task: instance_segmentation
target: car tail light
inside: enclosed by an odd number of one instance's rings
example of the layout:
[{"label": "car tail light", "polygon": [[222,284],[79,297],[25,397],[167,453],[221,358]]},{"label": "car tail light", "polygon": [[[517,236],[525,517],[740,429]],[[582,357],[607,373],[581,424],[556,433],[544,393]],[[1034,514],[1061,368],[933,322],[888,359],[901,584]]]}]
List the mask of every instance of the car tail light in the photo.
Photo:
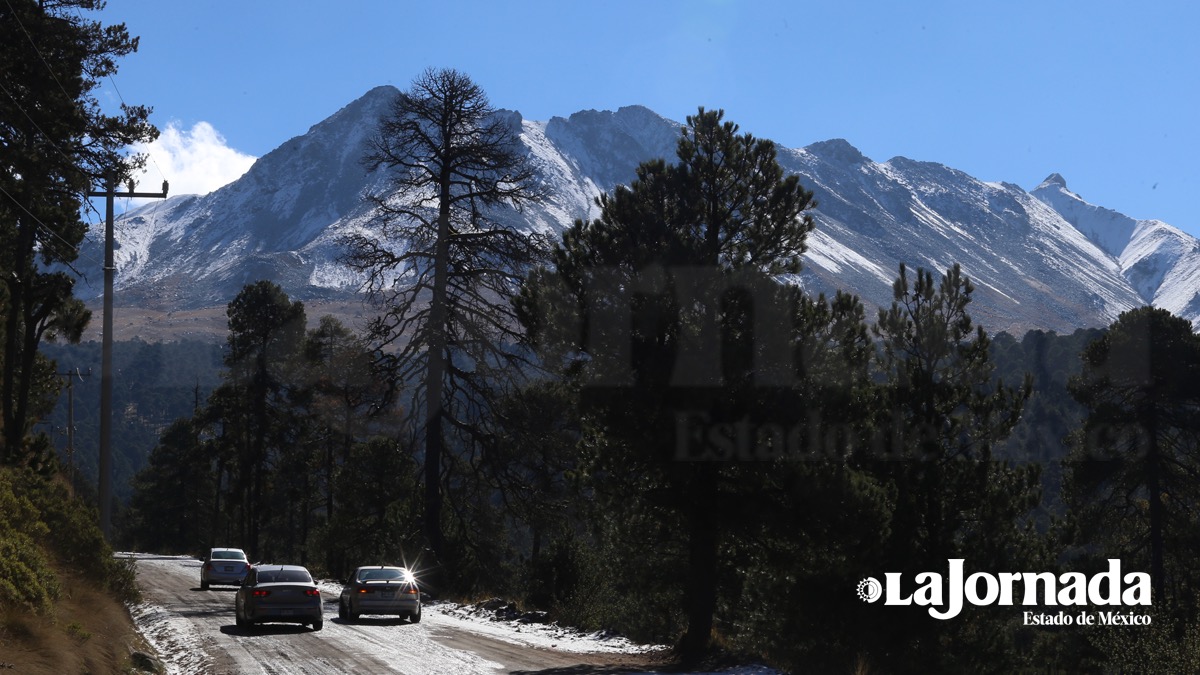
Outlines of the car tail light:
[{"label": "car tail light", "polygon": [[407,594],[418,594],[418,589],[414,587],[410,587],[405,590],[406,595]]},{"label": "car tail light", "polygon": [[266,597],[270,595],[270,591],[266,590],[256,590],[252,592],[254,597]]},{"label": "car tail light", "polygon": [[361,594],[369,593],[371,589],[367,588],[363,587],[365,588],[359,588],[357,592]]},{"label": "car tail light", "polygon": [[308,596],[319,596],[321,592],[317,589],[307,589],[303,592]]},{"label": "car tail light", "polygon": [[208,570],[212,570],[212,566],[211,562],[206,562],[204,565],[204,569]]}]

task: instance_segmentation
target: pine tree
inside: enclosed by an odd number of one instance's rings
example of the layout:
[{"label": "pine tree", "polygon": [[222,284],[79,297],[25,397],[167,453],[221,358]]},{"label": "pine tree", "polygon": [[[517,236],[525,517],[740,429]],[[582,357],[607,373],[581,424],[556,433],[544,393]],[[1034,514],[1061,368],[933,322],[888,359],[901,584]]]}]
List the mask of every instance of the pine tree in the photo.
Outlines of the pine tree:
[{"label": "pine tree", "polygon": [[[993,458],[993,449],[1012,431],[1032,390],[1029,377],[1017,388],[994,381],[989,353],[990,339],[981,326],[975,326],[968,311],[974,286],[955,264],[936,282],[931,272],[919,268],[913,281],[902,264],[890,308],[881,309],[873,332],[880,344],[877,367],[880,379],[875,441],[864,465],[895,491],[890,530],[880,549],[881,564],[910,578],[916,573],[943,570],[948,558],[967,557],[982,569],[1023,569],[1028,549],[1026,519],[1038,502],[1038,476],[1035,469],[1010,466]],[[968,623],[948,628],[915,607],[875,648],[890,658],[898,671],[976,669],[986,662],[1001,668],[1000,654],[968,640]],[[998,631],[986,629],[975,636],[995,642]]]},{"label": "pine tree", "polygon": [[492,108],[483,90],[466,75],[454,70],[430,70],[417,77],[408,91],[401,93],[384,119],[366,161],[372,169],[385,169],[390,180],[387,192],[368,196],[374,210],[373,230],[346,238],[348,265],[368,275],[367,287],[383,313],[369,324],[368,337],[399,384],[419,383],[416,410],[423,410],[425,525],[427,541],[436,559],[444,555],[443,486],[448,438],[455,433],[461,445],[468,446],[480,436],[481,414],[495,400],[497,384],[519,372],[519,359],[511,347],[519,337],[509,301],[530,264],[541,257],[538,237],[520,231],[503,218],[503,207],[518,206],[541,197],[534,168],[521,151],[514,119]]},{"label": "pine tree", "polygon": [[137,39],[130,37],[123,24],[108,26],[84,18],[80,11],[100,8],[94,0],[61,0],[54,3],[13,0],[0,7],[0,242],[0,338],[3,342],[0,406],[4,433],[0,462],[38,462],[23,451],[39,370],[37,347],[42,340],[55,335],[77,341],[91,314],[71,295],[75,276],[52,268],[71,267],[87,228],[79,213],[87,193],[97,181],[113,176],[124,183],[145,159],[123,155],[130,143],[154,140],[158,131],[147,122],[149,108],[124,105],[120,116],[103,113],[93,93],[102,81],[116,72],[118,59],[136,50]]},{"label": "pine tree", "polygon": [[228,306],[229,326],[226,379],[213,398],[221,406],[210,410],[221,421],[223,434],[236,450],[235,483],[241,508],[241,540],[251,558],[260,554],[260,533],[273,516],[267,478],[274,464],[271,459],[298,442],[290,389],[295,382],[291,374],[301,350],[305,333],[305,312],[303,303],[291,300],[277,284],[265,280],[245,286]]},{"label": "pine tree", "polygon": [[131,536],[138,550],[198,552],[210,544],[210,519],[214,491],[212,466],[214,462],[201,438],[197,419],[185,418],[176,421],[163,431],[161,438],[149,455],[146,466],[133,478],[134,493],[131,502]]},{"label": "pine tree", "polygon": [[[677,148],[678,165],[656,160],[639,165],[634,182],[598,199],[601,215],[592,222],[576,221],[553,254],[554,269],[533,274],[519,305],[521,319],[548,362],[558,362],[577,378],[596,451],[587,472],[603,481],[597,488],[617,521],[658,524],[653,530],[680,528],[685,535],[657,555],[683,558],[682,598],[687,627],[679,645],[685,658],[695,661],[708,648],[718,599],[717,580],[722,534],[731,527],[722,510],[728,493],[728,467],[713,459],[732,459],[727,449],[712,443],[722,427],[740,421],[772,385],[791,381],[792,373],[775,369],[791,336],[789,303],[774,276],[798,272],[812,218],[804,213],[813,203],[811,194],[777,164],[774,144],[742,133],[718,111],[701,111],[688,119]],[[706,430],[681,431],[694,423]]]},{"label": "pine tree", "polygon": [[1082,427],[1073,437],[1073,448],[1065,464],[1068,501],[1082,529],[1084,542],[1101,543],[1111,554],[1149,564],[1155,605],[1176,601],[1191,604],[1188,588],[1200,581],[1200,574],[1193,564],[1200,491],[1195,480],[1200,473],[1200,341],[1189,322],[1162,309],[1146,307],[1123,312],[1104,334],[1089,344],[1082,353],[1083,371],[1069,382],[1070,393],[1088,411]]}]

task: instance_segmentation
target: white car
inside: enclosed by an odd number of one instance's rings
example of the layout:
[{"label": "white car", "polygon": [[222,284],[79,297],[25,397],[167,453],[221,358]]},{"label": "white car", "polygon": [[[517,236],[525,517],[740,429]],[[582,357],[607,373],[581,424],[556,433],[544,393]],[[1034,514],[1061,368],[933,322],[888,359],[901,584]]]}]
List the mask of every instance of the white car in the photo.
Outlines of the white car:
[{"label": "white car", "polygon": [[201,567],[200,584],[202,590],[207,590],[211,584],[234,585],[241,585],[251,567],[243,550],[235,548],[212,548],[206,557]]}]

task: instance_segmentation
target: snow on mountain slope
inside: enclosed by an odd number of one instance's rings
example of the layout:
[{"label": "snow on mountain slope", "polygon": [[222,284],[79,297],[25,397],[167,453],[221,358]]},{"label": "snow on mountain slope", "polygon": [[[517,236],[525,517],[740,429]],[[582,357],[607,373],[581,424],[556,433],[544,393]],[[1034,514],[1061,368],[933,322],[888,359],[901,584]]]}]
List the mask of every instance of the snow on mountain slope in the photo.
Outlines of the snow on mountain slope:
[{"label": "snow on mountain slope", "polygon": [[604,191],[609,191],[618,184],[627,183],[634,177],[633,170],[643,161],[654,158],[674,158],[681,124],[666,119],[641,106],[626,106],[615,112],[590,110],[574,113],[568,118],[554,117],[545,126],[545,135],[562,155],[569,158],[582,176],[586,176]]},{"label": "snow on mountain slope", "polygon": [[[867,158],[845,140],[835,139],[796,149],[779,149],[779,162],[817,195],[816,221],[801,282],[813,293],[846,290],[860,295],[870,307],[888,306],[899,264],[942,272],[958,262],[977,287],[973,316],[990,330],[1023,331],[1033,327],[1063,331],[1108,324],[1122,311],[1151,302],[1200,320],[1200,255],[1195,239],[1163,223],[1136,220],[1085,202],[1056,173],[1030,193],[1013,184],[984,182],[944,165],[898,157],[882,163]],[[246,284],[264,277],[278,282],[295,298],[352,302],[360,279],[339,263],[338,235],[371,226],[363,194],[387,189],[385,172],[368,172],[360,161],[380,119],[398,92],[392,87],[379,87],[263,157],[241,179],[205,196],[179,196],[126,213],[118,222],[118,305],[138,304],[164,311],[224,306]],[[536,230],[556,232],[577,219],[598,216],[594,197],[632,179],[639,162],[658,157],[673,159],[681,125],[638,105],[615,111],[585,111],[539,123],[505,111],[548,190],[546,201],[498,214],[502,219]]]},{"label": "snow on mountain slope", "polygon": [[1151,304],[1192,320],[1193,324],[1200,327],[1200,240],[1160,221],[1139,221],[1131,239],[1120,258],[1123,273]]},{"label": "snow on mountain slope", "polygon": [[174,197],[162,203],[152,203],[123,215],[117,222],[117,287],[126,299],[180,309],[224,305],[244,286],[260,278],[272,278],[300,297],[310,296],[315,269],[328,261],[330,226],[366,210],[360,194],[383,178],[368,172],[361,162],[376,123],[398,92],[394,87],[378,87],[310,129],[307,134],[292,139],[259,159],[243,177],[207,195]]},{"label": "snow on mountain slope", "polygon": [[[975,314],[989,329],[1018,331],[1033,326],[1063,330],[1109,322],[1121,311],[1138,304],[1138,296],[1120,275],[1117,262],[1045,205],[1015,185],[983,182],[943,165],[897,157],[882,164],[871,161],[843,140],[832,140],[780,153],[781,164],[801,175],[801,182],[815,192],[817,229],[808,258],[812,289],[830,293],[836,288],[851,289],[872,306],[888,306],[892,299],[891,285],[901,264],[943,272],[957,262],[977,286]],[[834,248],[828,241],[837,242],[837,249],[855,252],[854,262],[843,256],[836,266],[825,261]]]},{"label": "snow on mountain slope", "polygon": [[1032,191],[1035,196],[1050,206],[1070,224],[1081,232],[1107,253],[1118,258],[1130,240],[1137,225],[1136,220],[1112,210],[1090,204],[1068,189],[1065,179],[1060,175],[1054,172]]},{"label": "snow on mountain slope", "polygon": [[1116,259],[1120,273],[1139,295],[1140,304],[1151,304],[1191,320],[1195,326],[1200,327],[1200,240],[1176,228],[1157,220],[1137,220],[1103,207],[1094,205],[1067,189],[1065,179],[1054,173],[1031,193],[1052,208],[1068,222]]}]

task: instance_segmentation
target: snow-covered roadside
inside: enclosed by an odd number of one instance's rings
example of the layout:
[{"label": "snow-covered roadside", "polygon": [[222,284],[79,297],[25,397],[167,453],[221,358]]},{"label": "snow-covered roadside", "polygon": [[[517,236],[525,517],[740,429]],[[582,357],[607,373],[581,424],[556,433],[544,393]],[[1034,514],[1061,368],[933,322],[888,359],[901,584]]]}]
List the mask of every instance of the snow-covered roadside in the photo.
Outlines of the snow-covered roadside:
[{"label": "snow-covered roadside", "polygon": [[[432,601],[423,605],[425,615],[435,614],[437,623],[514,644],[569,653],[614,654],[647,654],[668,649],[665,645],[639,645],[625,637],[603,631],[587,632],[571,627],[561,626],[554,622],[533,622],[528,614],[510,618],[511,614],[497,609],[494,602],[467,605],[450,602]],[[677,673],[674,675],[785,675],[780,671],[760,665],[747,665],[693,673]],[[326,597],[339,597],[343,585],[335,581],[320,580],[318,586]],[[653,672],[646,672],[639,675],[660,675]]]},{"label": "snow-covered roadside", "polygon": [[[590,633],[552,623],[533,622],[528,615],[509,619],[503,610],[497,611],[492,603],[465,605],[447,602],[425,604],[424,611],[439,614],[441,623],[454,626],[462,630],[482,634],[496,639],[534,647],[572,653],[644,654],[669,649],[663,645],[639,645],[622,636],[602,631]],[[785,675],[779,671],[762,665],[748,665],[724,668],[703,673],[690,673],[681,675]],[[657,675],[649,672],[641,675]]]},{"label": "snow-covered roadside", "polygon": [[202,639],[193,622],[176,614],[171,613],[159,606],[147,602],[129,606],[130,614],[138,631],[150,645],[166,670],[167,675],[180,675],[198,672],[203,669],[207,661],[206,653],[200,646]]},{"label": "snow-covered roadside", "polygon": [[[556,623],[535,623],[519,618],[508,620],[498,619],[496,610],[479,605],[464,605],[450,602],[428,601],[423,606],[423,613],[438,615],[440,623],[508,642],[534,647],[572,653],[616,653],[639,654],[663,650],[668,647],[657,645],[639,645],[624,637],[602,632],[589,633],[573,628],[560,626]],[[342,584],[332,580],[320,580],[316,583],[326,599],[339,597],[342,589]]]},{"label": "snow-covered roadside", "polygon": [[519,618],[506,620],[497,618],[495,611],[476,605],[461,605],[454,603],[432,603],[426,606],[427,610],[441,614],[446,623],[502,640],[573,653],[648,653],[668,649],[661,645],[639,645],[624,637],[602,631],[589,633],[570,627],[561,626],[556,623],[534,623]]},{"label": "snow-covered roadside", "polygon": [[[144,602],[127,606],[135,627],[153,649],[168,675],[181,675],[202,671],[207,662],[206,651],[201,647],[204,638],[192,620],[152,603]],[[122,552],[114,555],[121,558],[146,559],[168,559],[175,558],[181,561],[196,560],[188,556],[164,556]]]}]

